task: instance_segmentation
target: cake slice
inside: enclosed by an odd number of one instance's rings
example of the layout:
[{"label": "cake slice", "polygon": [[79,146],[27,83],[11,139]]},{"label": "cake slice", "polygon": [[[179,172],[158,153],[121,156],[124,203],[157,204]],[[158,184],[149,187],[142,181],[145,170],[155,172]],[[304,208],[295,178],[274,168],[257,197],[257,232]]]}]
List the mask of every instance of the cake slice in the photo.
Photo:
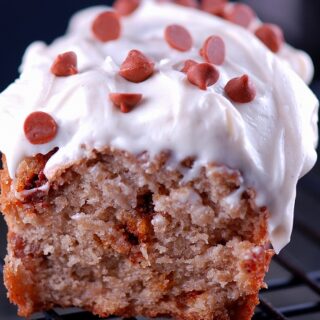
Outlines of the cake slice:
[{"label": "cake slice", "polygon": [[[94,152],[89,158],[69,167],[48,185],[39,175],[43,167],[42,157],[27,158],[20,164],[17,175],[17,183],[21,189],[28,188],[18,200],[10,188],[12,181],[5,172],[2,176],[2,205],[9,228],[9,254],[6,261],[5,280],[11,300],[19,305],[20,314],[26,316],[34,312],[57,306],[67,307],[76,306],[87,309],[100,316],[117,315],[129,316],[142,314],[146,316],[169,315],[181,319],[249,319],[258,301],[257,291],[264,286],[263,281],[272,253],[268,248],[267,224],[268,212],[265,207],[259,208],[255,202],[255,191],[248,189],[239,191],[242,185],[240,172],[212,164],[204,167],[196,177],[185,184],[181,183],[183,176],[180,172],[166,169],[168,155],[162,154],[152,160],[145,154],[138,157],[122,151],[107,149],[100,152]],[[190,170],[193,163],[186,159],[185,170]]]},{"label": "cake slice", "polygon": [[286,45],[280,27],[261,23],[249,6],[204,0],[199,8],[195,1],[117,1],[113,9],[103,6],[86,9],[73,17],[67,34],[48,46],[39,42],[31,44],[24,57],[21,77],[0,95],[0,149],[3,153],[3,169],[1,173],[1,208],[8,226],[8,251],[4,273],[4,278],[10,300],[19,307],[19,316],[27,317],[36,312],[58,307],[80,307],[100,316],[166,316],[184,320],[248,320],[252,317],[260,289],[266,287],[263,280],[274,251],[278,252],[290,239],[297,180],[313,167],[316,157],[318,102],[303,80],[309,81],[313,72],[309,56]]}]

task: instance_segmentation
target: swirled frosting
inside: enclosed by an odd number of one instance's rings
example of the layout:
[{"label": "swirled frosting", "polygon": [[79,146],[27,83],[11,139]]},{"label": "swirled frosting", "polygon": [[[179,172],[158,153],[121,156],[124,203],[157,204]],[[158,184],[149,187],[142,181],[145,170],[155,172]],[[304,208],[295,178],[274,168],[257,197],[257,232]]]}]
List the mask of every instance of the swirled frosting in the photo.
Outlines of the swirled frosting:
[{"label": "swirled frosting", "polygon": [[[165,150],[172,150],[171,167],[177,166],[180,161],[189,156],[196,156],[196,161],[190,176],[209,162],[219,162],[241,171],[246,185],[255,188],[259,205],[267,205],[271,213],[269,232],[274,247],[277,252],[289,241],[292,228],[296,185],[299,178],[312,168],[316,160],[317,126],[318,101],[301,78],[309,82],[313,72],[312,63],[307,55],[286,45],[277,55],[268,50],[250,31],[208,14],[194,9],[147,0],[130,16],[121,18],[122,34],[118,40],[101,43],[92,36],[91,26],[93,19],[102,11],[111,9],[107,7],[93,7],[76,14],[72,19],[67,33],[48,46],[41,42],[33,43],[27,50],[23,60],[20,78],[0,95],[0,149],[6,156],[10,175],[14,177],[18,165],[24,157],[40,153],[44,154],[56,147],[60,147],[45,166],[45,173],[50,181],[58,169],[88,155],[92,149],[101,149],[107,145],[136,153],[147,150],[151,156]],[[216,68],[221,72],[218,82],[204,91],[189,83],[180,69],[187,58],[201,61],[199,50],[207,36],[218,35],[224,40],[226,48],[226,58],[224,63]],[[23,131],[24,120],[32,111],[44,111],[53,116],[59,127],[58,134],[51,142],[41,145],[32,145],[26,138]],[[131,49],[140,50],[155,62],[155,72],[152,77],[141,83],[128,82],[118,74],[121,64]],[[233,103],[224,93],[224,87],[229,80],[247,73],[255,85],[257,93],[254,101],[244,104]],[[171,24],[181,24],[188,29],[194,40],[192,50],[185,52],[176,51],[169,46],[163,36],[165,27]],[[73,50],[78,56],[78,74],[70,77],[55,77],[49,70],[57,54]],[[143,93],[142,103],[129,114],[121,113],[107,97],[110,92]]]}]

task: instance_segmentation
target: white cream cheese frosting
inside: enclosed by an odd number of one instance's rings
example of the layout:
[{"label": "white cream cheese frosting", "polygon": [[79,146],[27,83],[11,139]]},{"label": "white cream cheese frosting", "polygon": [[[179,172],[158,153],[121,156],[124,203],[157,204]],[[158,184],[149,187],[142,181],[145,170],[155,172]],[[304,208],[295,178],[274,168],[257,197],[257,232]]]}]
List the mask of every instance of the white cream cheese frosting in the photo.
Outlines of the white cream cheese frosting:
[{"label": "white cream cheese frosting", "polygon": [[[312,168],[316,159],[318,101],[302,79],[310,81],[313,71],[312,63],[307,55],[286,45],[277,55],[268,50],[250,31],[198,10],[169,4],[159,4],[155,1],[147,0],[131,15],[121,19],[122,35],[118,40],[102,43],[96,40],[91,33],[91,23],[100,12],[111,9],[107,7],[94,7],[76,14],[72,19],[67,34],[48,46],[41,42],[34,43],[27,49],[21,69],[21,77],[0,95],[0,149],[6,156],[10,175],[14,178],[17,166],[24,157],[40,153],[44,154],[56,147],[60,147],[45,166],[45,173],[50,181],[58,169],[88,155],[92,149],[101,149],[107,145],[136,153],[147,150],[152,157],[163,150],[172,150],[171,166],[175,166],[183,159],[189,156],[197,156],[193,173],[209,162],[218,162],[241,171],[246,185],[255,188],[259,205],[267,205],[271,213],[269,228],[271,241],[277,252],[289,242],[292,228],[296,186],[298,179]],[[219,81],[205,92],[188,82],[184,73],[179,71],[186,59],[202,60],[198,52],[207,36],[218,35],[224,40],[226,47],[226,60],[218,69],[220,73]],[[59,127],[57,136],[50,143],[32,146],[23,133],[23,124],[26,117],[33,111],[44,111],[52,115]],[[132,49],[140,50],[155,62],[155,74],[140,84],[129,82],[118,75],[120,65]],[[243,104],[232,103],[224,94],[224,87],[229,80],[247,73],[257,89],[256,97],[251,103]],[[187,52],[180,52],[171,48],[164,39],[164,29],[171,24],[181,24],[189,30],[194,40],[193,48]],[[57,55],[67,51],[74,51],[78,57],[79,74],[69,77],[55,77],[49,70]],[[142,103],[129,114],[122,114],[108,98],[110,92],[143,93]]]}]

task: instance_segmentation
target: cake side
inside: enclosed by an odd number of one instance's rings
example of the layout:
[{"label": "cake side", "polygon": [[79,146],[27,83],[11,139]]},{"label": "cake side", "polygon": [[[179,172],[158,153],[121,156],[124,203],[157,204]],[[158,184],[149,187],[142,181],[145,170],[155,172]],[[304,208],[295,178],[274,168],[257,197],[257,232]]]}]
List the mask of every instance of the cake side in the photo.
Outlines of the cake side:
[{"label": "cake side", "polygon": [[189,158],[182,162],[179,170],[168,170],[169,153],[162,153],[152,159],[145,153],[135,156],[127,152],[107,148],[102,152],[94,152],[91,157],[78,162],[48,182],[42,176],[43,167],[50,156],[37,156],[25,159],[19,166],[15,183],[9,177],[4,160],[4,169],[1,174],[1,206],[9,228],[8,241],[8,255],[6,259],[5,280],[11,301],[18,305],[20,315],[24,316],[56,306],[68,307],[72,306],[81,307],[101,316],[116,315],[130,316],[143,315],[153,317],[161,315],[168,315],[180,319],[251,319],[255,306],[258,302],[258,290],[264,286],[263,279],[272,255],[267,234],[268,212],[265,207],[259,208],[255,203],[255,191],[246,188],[240,172],[229,169],[222,165],[212,164],[203,167],[198,176],[187,182],[183,182],[183,178],[192,168],[194,159]]}]

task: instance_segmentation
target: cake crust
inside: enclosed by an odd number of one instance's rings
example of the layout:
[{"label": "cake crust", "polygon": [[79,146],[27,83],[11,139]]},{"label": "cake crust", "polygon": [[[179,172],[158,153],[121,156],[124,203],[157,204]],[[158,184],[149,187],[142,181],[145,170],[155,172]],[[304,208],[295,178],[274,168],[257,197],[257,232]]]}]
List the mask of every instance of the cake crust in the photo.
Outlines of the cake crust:
[{"label": "cake crust", "polygon": [[152,159],[145,153],[135,156],[127,152],[107,148],[63,170],[48,182],[42,175],[45,164],[52,154],[27,158],[20,164],[15,182],[9,178],[4,157],[4,169],[1,174],[1,207],[9,228],[8,239],[8,252],[4,276],[10,300],[19,307],[19,315],[28,317],[35,312],[55,307],[81,307],[103,317],[111,315],[130,316],[144,315],[150,317],[165,315],[184,320],[206,319],[251,319],[255,307],[258,302],[258,290],[264,286],[263,279],[273,253],[268,247],[269,240],[267,235],[268,209],[255,206],[255,191],[243,188],[241,173],[216,164],[207,165],[191,180],[184,182],[184,178],[192,168],[193,158],[182,160],[179,170],[169,170],[167,164],[171,153],[163,153]]}]

